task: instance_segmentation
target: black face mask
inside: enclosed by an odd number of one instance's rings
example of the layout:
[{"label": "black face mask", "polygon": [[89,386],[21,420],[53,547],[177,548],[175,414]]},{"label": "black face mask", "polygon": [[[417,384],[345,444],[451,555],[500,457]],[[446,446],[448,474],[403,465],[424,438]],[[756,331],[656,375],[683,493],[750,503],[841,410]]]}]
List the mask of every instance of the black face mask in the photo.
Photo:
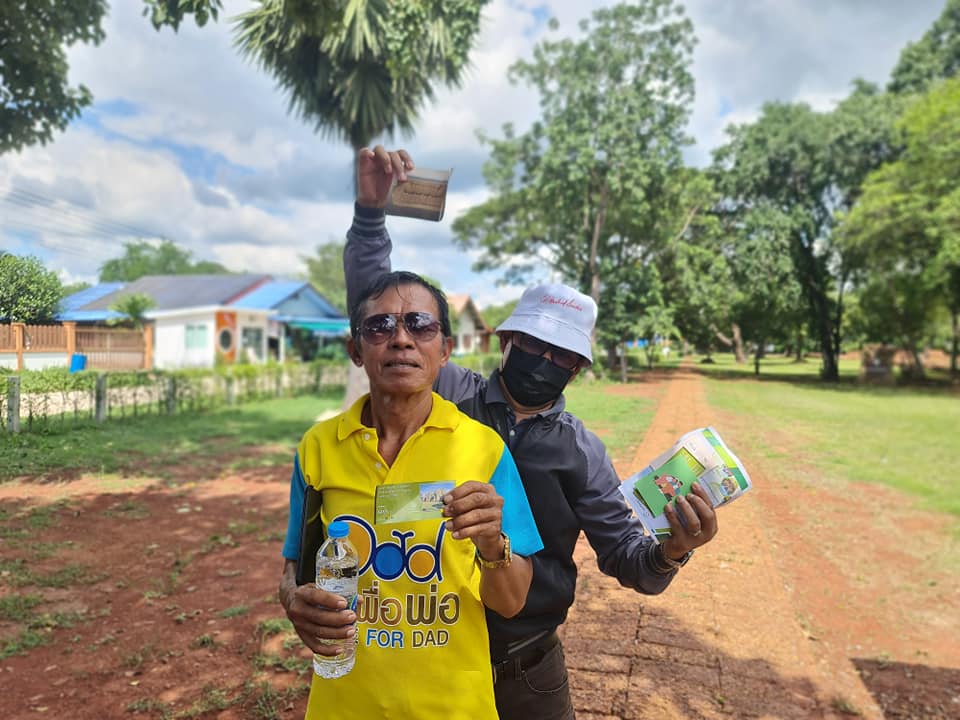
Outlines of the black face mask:
[{"label": "black face mask", "polygon": [[515,345],[511,345],[507,359],[501,372],[501,376],[512,398],[522,405],[528,407],[540,407],[554,401],[558,398],[573,375],[573,371],[560,368],[545,357],[531,354],[518,349]]}]

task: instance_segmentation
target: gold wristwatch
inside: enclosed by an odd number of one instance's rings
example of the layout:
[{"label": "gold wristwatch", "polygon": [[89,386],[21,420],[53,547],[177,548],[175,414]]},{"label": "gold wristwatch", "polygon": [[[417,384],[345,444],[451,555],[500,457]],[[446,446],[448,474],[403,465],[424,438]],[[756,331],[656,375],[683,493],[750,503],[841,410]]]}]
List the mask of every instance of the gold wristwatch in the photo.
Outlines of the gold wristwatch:
[{"label": "gold wristwatch", "polygon": [[480,554],[477,548],[475,556],[480,567],[494,569],[507,567],[511,565],[512,561],[512,555],[509,537],[504,532],[499,533],[503,539],[504,544],[502,558],[491,561],[484,559]]}]

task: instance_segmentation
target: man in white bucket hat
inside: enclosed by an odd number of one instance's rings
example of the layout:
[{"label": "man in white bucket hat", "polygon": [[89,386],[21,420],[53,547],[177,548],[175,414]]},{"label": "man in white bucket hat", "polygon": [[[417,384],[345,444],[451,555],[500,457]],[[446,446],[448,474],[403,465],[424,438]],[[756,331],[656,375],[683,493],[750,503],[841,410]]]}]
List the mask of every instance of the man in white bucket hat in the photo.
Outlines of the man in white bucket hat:
[{"label": "man in white bucket hat", "polygon": [[[601,441],[564,408],[563,388],[584,368],[592,364],[591,339],[598,311],[592,298],[562,283],[527,288],[512,314],[496,329],[503,349],[501,364],[488,378],[450,363],[441,369],[433,390],[470,416],[496,429],[509,447],[519,469],[545,549],[530,557],[535,570],[524,610],[509,620],[488,611],[487,622],[498,712],[501,720],[565,719],[574,717],[563,652],[557,632],[574,600],[577,572],[572,553],[582,530],[597,554],[598,567],[627,587],[648,595],[663,592],[695,549],[714,538],[718,522],[704,491],[698,488],[666,511],[673,535],[659,545],[646,535],[619,492],[619,480]],[[404,182],[414,163],[404,150],[389,152],[379,146],[359,151],[355,216],[347,237],[344,258],[349,308],[376,277],[390,271],[391,240],[386,230],[384,209],[392,182]],[[303,488],[291,488],[291,498],[299,496]]]}]

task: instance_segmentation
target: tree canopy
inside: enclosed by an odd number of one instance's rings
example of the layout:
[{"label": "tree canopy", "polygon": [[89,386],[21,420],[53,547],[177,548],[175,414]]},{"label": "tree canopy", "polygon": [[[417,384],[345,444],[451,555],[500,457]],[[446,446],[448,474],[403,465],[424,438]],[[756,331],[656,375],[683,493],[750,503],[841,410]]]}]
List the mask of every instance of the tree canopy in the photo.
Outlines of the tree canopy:
[{"label": "tree canopy", "polygon": [[639,5],[623,4],[594,11],[590,19],[581,22],[579,39],[546,40],[535,48],[532,61],[520,61],[511,68],[511,80],[527,82],[540,92],[541,119],[519,136],[509,124],[502,139],[483,138],[493,148],[483,174],[494,195],[487,201],[466,211],[453,225],[459,244],[481,250],[475,269],[501,269],[508,281],[525,280],[540,261],[599,301],[598,326],[610,352],[611,344],[629,337],[634,330],[615,309],[650,293],[641,283],[652,280],[648,273],[637,272],[680,225],[683,212],[677,207],[675,174],[682,166],[681,148],[688,140],[684,132],[694,92],[690,64],[694,40],[692,24],[671,0],[650,0]]},{"label": "tree canopy", "polygon": [[848,211],[858,199],[861,184],[868,173],[898,152],[892,128],[900,103],[867,83],[857,82],[853,93],[830,112],[816,112],[805,104],[767,103],[757,122],[730,127],[727,131],[730,141],[715,151],[715,172],[724,195],[724,209],[742,216],[761,204],[775,208],[789,228],[790,253],[797,282],[802,289],[823,358],[823,376],[828,379],[837,379],[844,291],[848,288],[857,260],[834,242],[833,232],[838,212]]},{"label": "tree canopy", "polygon": [[[99,44],[105,37],[102,22],[108,7],[108,0],[30,0],[4,3],[0,15],[0,146],[0,154],[51,141],[56,132],[64,130],[93,100],[90,90],[82,84],[71,86],[68,80],[67,48],[77,43]],[[151,14],[151,20],[157,29],[170,24],[175,30],[186,15],[193,15],[200,26],[210,17],[216,18],[221,0],[145,0],[144,14]]]},{"label": "tree canopy", "polygon": [[236,43],[242,53],[273,76],[289,99],[289,110],[324,134],[349,142],[355,150],[368,144],[381,133],[410,132],[423,104],[433,98],[435,84],[459,85],[479,27],[480,11],[488,0],[349,0],[335,4],[312,0],[259,0],[259,6],[237,17]]},{"label": "tree canopy", "polygon": [[192,253],[177,246],[173,241],[163,240],[159,245],[143,240],[124,243],[124,253],[121,257],[109,260],[101,266],[99,276],[101,282],[130,282],[147,275],[202,274],[229,274],[228,270],[220,264],[212,261],[191,261]]},{"label": "tree canopy", "polygon": [[0,252],[0,321],[36,324],[49,322],[57,311],[62,295],[62,286],[56,274],[46,269],[38,258],[31,256],[20,256]]},{"label": "tree canopy", "polygon": [[947,308],[952,318],[953,331],[951,368],[957,372],[958,316],[960,312],[960,77],[937,83],[908,108],[898,123],[906,147],[900,158],[882,167],[865,179],[862,197],[843,222],[840,235],[850,249],[864,256],[869,273],[863,300],[871,317],[873,335],[899,343],[917,353],[939,308]]},{"label": "tree canopy", "polygon": [[317,246],[315,256],[302,256],[307,268],[307,279],[342,313],[347,315],[346,286],[343,264],[343,256],[344,242],[331,241]]},{"label": "tree canopy", "polygon": [[903,94],[922,92],[937,80],[953,77],[960,69],[960,0],[947,0],[944,9],[939,17],[919,41],[907,45],[901,53],[897,63],[892,72],[888,88],[892,93]]}]

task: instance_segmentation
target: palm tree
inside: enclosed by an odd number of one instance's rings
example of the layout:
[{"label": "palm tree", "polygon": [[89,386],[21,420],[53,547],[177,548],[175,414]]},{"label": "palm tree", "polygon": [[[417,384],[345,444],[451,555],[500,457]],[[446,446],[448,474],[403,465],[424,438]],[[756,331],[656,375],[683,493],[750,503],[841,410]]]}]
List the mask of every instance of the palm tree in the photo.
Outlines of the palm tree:
[{"label": "palm tree", "polygon": [[142,329],[147,321],[146,312],[155,307],[157,302],[148,294],[144,293],[135,293],[122,296],[108,306],[110,310],[121,314],[125,317],[109,320],[108,324],[129,324],[136,329]]},{"label": "palm tree", "polygon": [[[235,41],[241,53],[272,75],[289,98],[289,110],[323,134],[349,143],[354,151],[354,163],[359,150],[381,134],[410,134],[421,107],[434,98],[433,85],[459,86],[479,27],[480,11],[489,0],[345,0],[340,4],[322,0],[260,0],[260,6],[236,18]],[[366,391],[366,376],[351,363],[344,408]]]},{"label": "palm tree", "polygon": [[433,99],[436,82],[459,87],[479,25],[481,7],[490,0],[346,0],[342,9],[324,0],[260,0],[260,6],[235,18],[235,41],[241,53],[272,75],[289,98],[289,110],[327,136],[347,141],[357,151],[380,134],[410,133],[424,103]]}]

